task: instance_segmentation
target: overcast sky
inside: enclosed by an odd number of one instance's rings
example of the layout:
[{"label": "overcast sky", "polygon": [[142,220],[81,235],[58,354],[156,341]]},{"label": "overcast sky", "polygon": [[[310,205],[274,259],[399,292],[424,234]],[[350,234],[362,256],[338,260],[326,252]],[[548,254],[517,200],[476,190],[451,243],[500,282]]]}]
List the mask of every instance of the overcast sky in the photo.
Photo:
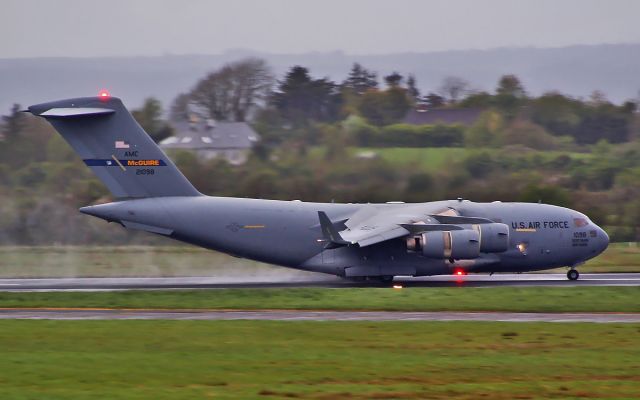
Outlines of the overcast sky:
[{"label": "overcast sky", "polygon": [[434,1],[424,0],[187,0],[0,0],[0,58],[51,56],[110,56],[184,54],[188,53],[211,54],[239,48],[278,53],[321,52],[339,50],[354,54],[374,54],[413,51],[420,52],[459,49],[481,49],[509,46],[557,47],[576,44],[625,43],[640,43],[640,0],[465,0]]}]

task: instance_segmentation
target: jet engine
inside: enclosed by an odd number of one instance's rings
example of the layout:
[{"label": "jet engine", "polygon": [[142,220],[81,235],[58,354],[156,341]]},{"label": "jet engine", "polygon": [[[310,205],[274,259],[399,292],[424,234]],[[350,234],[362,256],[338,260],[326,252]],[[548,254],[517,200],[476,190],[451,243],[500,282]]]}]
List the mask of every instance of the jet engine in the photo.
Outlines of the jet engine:
[{"label": "jet engine", "polygon": [[506,251],[509,247],[509,228],[506,224],[500,223],[489,223],[487,224],[483,224],[473,225],[473,228],[480,234],[480,251],[484,253],[497,253]]},{"label": "jet engine", "polygon": [[480,235],[478,231],[470,229],[462,229],[464,230],[444,231],[436,231],[426,232],[412,237],[407,240],[407,247],[409,251],[421,252],[425,257],[447,259],[471,259],[479,257],[480,251]]},{"label": "jet engine", "polygon": [[445,259],[474,259],[479,257],[481,253],[498,253],[508,250],[509,244],[509,229],[507,225],[500,223],[491,223],[487,224],[469,225],[467,229],[463,229],[448,231],[429,231],[407,238],[407,251],[422,253],[425,257]]}]

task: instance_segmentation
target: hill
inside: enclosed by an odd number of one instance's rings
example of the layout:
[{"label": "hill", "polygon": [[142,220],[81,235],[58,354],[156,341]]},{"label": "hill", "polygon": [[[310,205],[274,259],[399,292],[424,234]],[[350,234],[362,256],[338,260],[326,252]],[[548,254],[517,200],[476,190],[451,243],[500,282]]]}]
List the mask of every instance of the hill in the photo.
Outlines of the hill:
[{"label": "hill", "polygon": [[640,86],[640,44],[614,44],[609,45],[574,46],[562,48],[516,48],[374,55],[353,55],[340,52],[292,54],[272,54],[243,50],[232,50],[216,55],[167,55],[154,57],[46,58],[0,59],[0,113],[5,115],[13,102],[27,105],[57,98],[92,95],[104,87],[125,100],[130,107],[139,107],[145,97],[155,96],[166,105],[179,93],[188,90],[203,74],[228,62],[249,56],[256,56],[266,59],[279,77],[292,65],[308,66],[314,76],[325,76],[338,81],[344,79],[351,65],[358,62],[382,75],[395,71],[405,74],[414,73],[422,92],[437,90],[443,78],[452,75],[459,76],[469,81],[475,89],[492,90],[500,76],[507,73],[518,74],[530,94],[537,95],[549,90],[557,90],[576,97],[587,96],[596,89],[603,91],[614,103],[637,97]]}]

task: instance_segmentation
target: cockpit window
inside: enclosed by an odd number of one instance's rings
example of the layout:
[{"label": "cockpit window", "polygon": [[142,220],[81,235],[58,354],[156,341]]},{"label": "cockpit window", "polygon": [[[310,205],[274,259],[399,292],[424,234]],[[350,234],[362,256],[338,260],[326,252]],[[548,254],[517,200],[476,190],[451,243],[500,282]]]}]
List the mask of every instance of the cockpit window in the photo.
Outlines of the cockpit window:
[{"label": "cockpit window", "polygon": [[589,225],[588,221],[584,218],[574,218],[574,226],[578,228],[587,226],[588,225]]}]

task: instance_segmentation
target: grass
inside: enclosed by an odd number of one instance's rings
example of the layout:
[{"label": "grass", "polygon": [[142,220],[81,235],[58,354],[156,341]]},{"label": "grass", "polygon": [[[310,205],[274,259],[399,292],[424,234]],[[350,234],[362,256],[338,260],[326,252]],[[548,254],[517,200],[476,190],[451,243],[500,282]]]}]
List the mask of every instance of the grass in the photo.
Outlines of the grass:
[{"label": "grass", "polygon": [[[373,152],[383,159],[397,166],[410,166],[419,168],[426,172],[435,172],[449,165],[453,162],[457,162],[461,161],[474,152],[484,152],[496,157],[507,158],[513,155],[501,149],[492,148],[472,149],[461,147],[421,148],[358,148],[360,147],[349,150],[355,155],[361,153]],[[588,153],[584,153],[561,151],[539,151],[531,150],[524,153],[520,152],[517,155],[520,160],[526,158],[530,160],[537,159],[543,163],[551,161],[561,155],[566,155],[574,159],[585,159],[592,156]]]},{"label": "grass", "polygon": [[[306,272],[283,268],[244,259],[239,259],[220,253],[189,246],[6,246],[0,246],[0,278],[23,277],[112,277],[205,276],[214,276],[224,278],[278,278],[285,280],[292,277],[300,277],[309,276]],[[611,244],[603,254],[580,267],[580,272],[640,272],[640,247],[635,243]]]},{"label": "grass", "polygon": [[164,291],[83,292],[0,292],[0,307],[6,308],[55,307],[196,309],[314,309],[337,310],[393,310],[416,311],[501,311],[524,312],[640,312],[640,287],[507,287],[485,288],[453,287],[449,288],[408,288],[400,290],[388,288],[360,288],[338,289],[312,288],[280,289],[228,289],[206,290]]},{"label": "grass", "polygon": [[612,243],[604,253],[594,259],[590,260],[584,265],[579,267],[581,272],[640,272],[640,246],[636,243]]},{"label": "grass", "polygon": [[580,324],[451,322],[299,322],[248,321],[0,321],[0,399],[189,399],[196,398],[243,399],[306,398],[310,399],[419,398],[441,399],[636,398],[640,389],[640,326],[636,324]]},{"label": "grass", "polygon": [[290,274],[304,274],[304,272],[280,268],[273,266],[244,259],[240,259],[216,252],[185,245],[184,246],[0,246],[0,277],[4,278],[79,277],[140,277],[203,276],[265,276],[284,271]]},{"label": "grass", "polygon": [[410,165],[415,166],[426,171],[433,172],[443,167],[448,163],[458,160],[459,161],[463,159],[469,154],[469,150],[462,148],[358,148],[354,149],[355,153],[366,152],[373,152],[379,155],[383,159],[395,165]]}]

